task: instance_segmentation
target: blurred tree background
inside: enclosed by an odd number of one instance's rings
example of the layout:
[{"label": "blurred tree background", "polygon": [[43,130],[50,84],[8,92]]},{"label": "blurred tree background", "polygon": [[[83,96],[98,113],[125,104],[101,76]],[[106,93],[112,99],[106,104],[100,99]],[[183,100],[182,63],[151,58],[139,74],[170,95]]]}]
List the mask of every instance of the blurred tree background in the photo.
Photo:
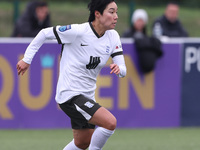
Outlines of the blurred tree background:
[{"label": "blurred tree background", "polygon": [[[87,9],[87,3],[91,0],[45,0],[48,2],[51,14],[52,26],[59,25],[63,25],[75,23],[82,23],[88,20],[89,11]],[[119,18],[118,23],[116,29],[120,35],[129,27],[130,23],[130,16],[133,10],[138,8],[142,8],[147,11],[149,16],[148,29],[148,33],[151,34],[151,26],[154,19],[163,14],[166,4],[172,0],[164,0],[160,1],[154,0],[116,0],[119,9],[118,12]],[[25,10],[28,0],[0,0],[0,37],[8,37],[11,35],[15,21],[20,14]],[[176,0],[180,5],[180,10],[179,17],[185,28],[189,33],[191,37],[200,37],[200,18],[199,16],[200,12],[199,8],[200,8],[200,0]]]}]

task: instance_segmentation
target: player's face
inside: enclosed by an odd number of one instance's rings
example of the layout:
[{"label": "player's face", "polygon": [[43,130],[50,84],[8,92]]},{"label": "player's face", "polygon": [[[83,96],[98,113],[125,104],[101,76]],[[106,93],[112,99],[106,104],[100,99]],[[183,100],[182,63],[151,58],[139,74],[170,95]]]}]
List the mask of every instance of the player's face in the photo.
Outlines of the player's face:
[{"label": "player's face", "polygon": [[107,30],[112,29],[114,29],[116,25],[118,17],[117,12],[118,9],[116,4],[117,3],[113,2],[109,4],[108,5],[105,9],[102,16],[101,14],[99,19],[101,23]]}]

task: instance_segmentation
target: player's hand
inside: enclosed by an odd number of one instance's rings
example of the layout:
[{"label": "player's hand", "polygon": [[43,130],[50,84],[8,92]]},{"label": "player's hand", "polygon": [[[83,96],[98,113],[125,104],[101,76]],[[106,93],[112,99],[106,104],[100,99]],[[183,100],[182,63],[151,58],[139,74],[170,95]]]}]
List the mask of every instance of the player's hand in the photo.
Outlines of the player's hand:
[{"label": "player's hand", "polygon": [[22,60],[20,60],[17,64],[16,69],[17,67],[18,75],[22,74],[22,76],[29,67],[31,65],[26,63]]},{"label": "player's hand", "polygon": [[110,68],[111,70],[110,74],[115,73],[117,76],[120,72],[120,70],[118,65],[116,64],[110,64]]}]

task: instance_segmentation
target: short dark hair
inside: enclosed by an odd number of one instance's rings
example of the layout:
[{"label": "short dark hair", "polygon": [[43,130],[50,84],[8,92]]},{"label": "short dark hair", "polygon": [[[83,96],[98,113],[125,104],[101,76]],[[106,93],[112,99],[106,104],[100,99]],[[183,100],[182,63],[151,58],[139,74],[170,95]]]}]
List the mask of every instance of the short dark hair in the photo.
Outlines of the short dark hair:
[{"label": "short dark hair", "polygon": [[90,13],[88,21],[91,22],[95,20],[95,11],[99,11],[102,15],[104,11],[108,4],[111,4],[109,3],[116,1],[114,0],[90,0],[92,1],[88,4],[88,8],[90,12]]},{"label": "short dark hair", "polygon": [[43,7],[48,6],[47,2],[43,1],[36,1],[36,6],[39,7]]}]

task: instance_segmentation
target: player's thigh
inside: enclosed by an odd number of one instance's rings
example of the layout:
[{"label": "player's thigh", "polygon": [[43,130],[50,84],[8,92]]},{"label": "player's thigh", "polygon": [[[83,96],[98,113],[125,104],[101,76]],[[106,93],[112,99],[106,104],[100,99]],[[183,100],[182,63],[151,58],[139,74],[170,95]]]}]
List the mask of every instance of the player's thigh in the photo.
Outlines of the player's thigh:
[{"label": "player's thigh", "polygon": [[100,107],[94,114],[90,120],[89,119],[89,123],[102,127],[103,127],[110,130],[114,130],[116,127],[117,121],[113,114],[108,111],[108,110],[103,107]]},{"label": "player's thigh", "polygon": [[94,131],[94,129],[73,129],[73,135],[75,143],[75,145],[79,147],[80,148],[85,149],[89,146],[92,135]]}]

